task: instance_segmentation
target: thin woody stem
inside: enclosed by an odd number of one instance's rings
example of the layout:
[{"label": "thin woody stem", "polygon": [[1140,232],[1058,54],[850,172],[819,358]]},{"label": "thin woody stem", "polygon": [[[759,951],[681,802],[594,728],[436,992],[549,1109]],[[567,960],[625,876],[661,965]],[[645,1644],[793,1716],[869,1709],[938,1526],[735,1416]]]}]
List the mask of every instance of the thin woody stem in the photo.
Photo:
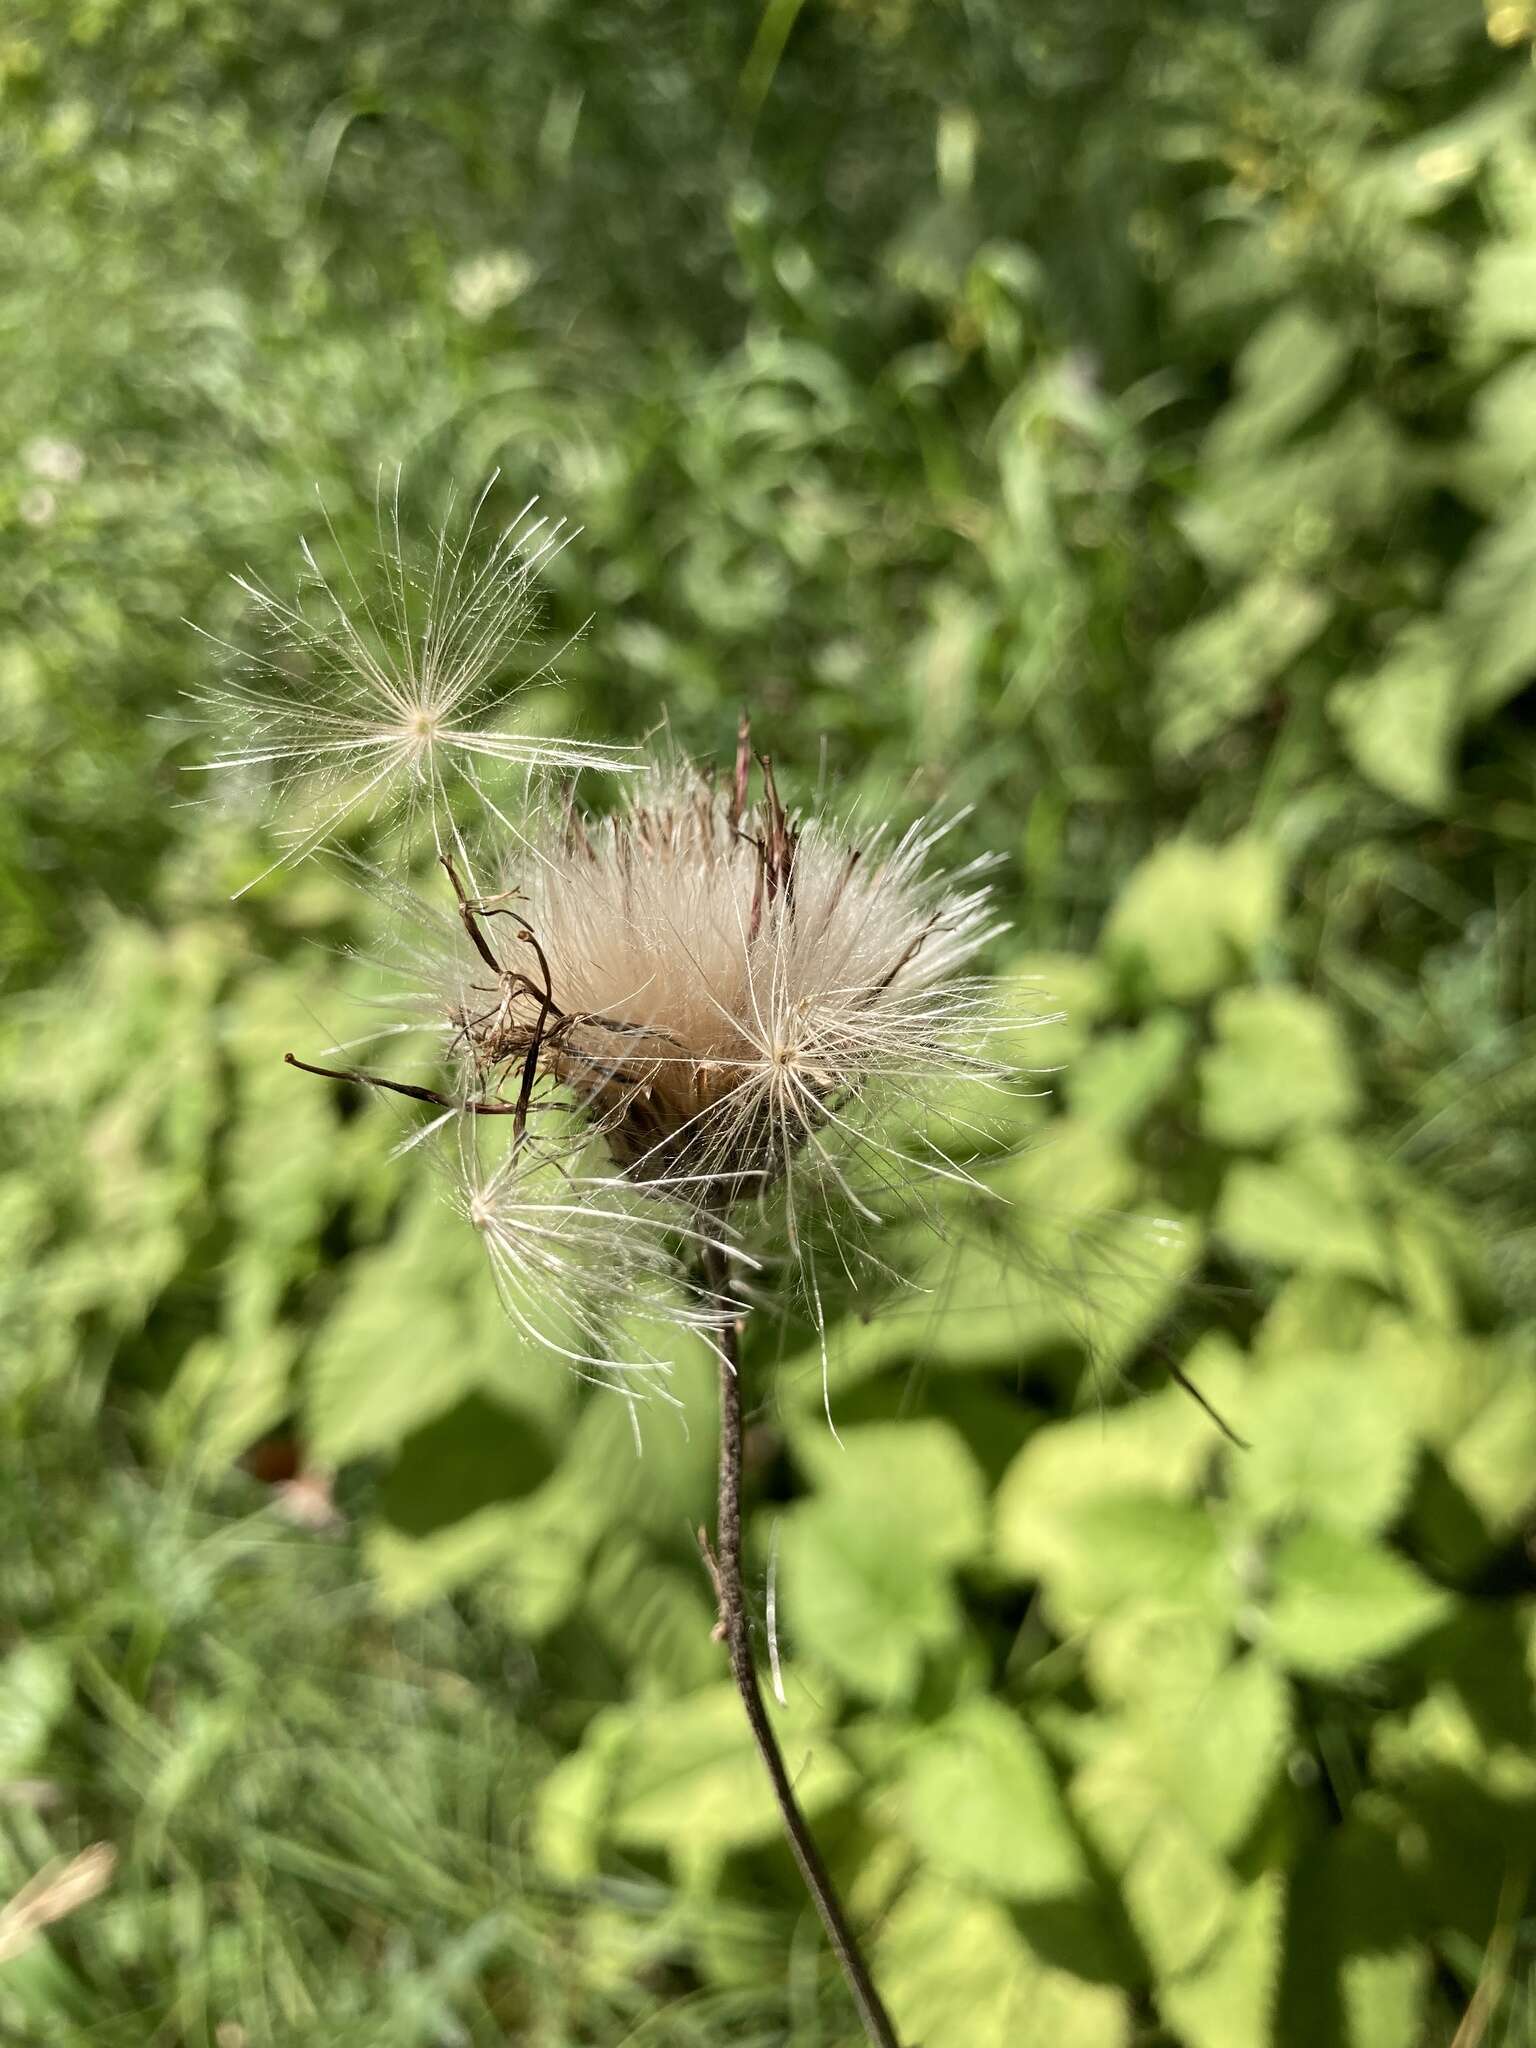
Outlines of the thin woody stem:
[{"label": "thin woody stem", "polygon": [[385,1090],[432,1105],[478,1115],[516,1115],[517,1104],[452,1098],[434,1090],[396,1081],[357,1069],[338,1069],[305,1062],[289,1051],[284,1056],[284,1063],[309,1074]]},{"label": "thin woody stem", "polygon": [[[742,1552],[742,1480],[743,1410],[739,1364],[739,1318],[727,1322],[721,1339],[718,1513],[715,1555],[710,1559],[718,1600],[720,1632],[727,1643],[732,1672],[756,1746],[771,1781],[791,1850],[852,1994],[867,2035],[874,2048],[900,2048],[900,2044],[807,1821],[798,1804],[779,1744],[769,1720],[757,1675],[744,1587]],[[729,1254],[716,1245],[706,1245],[701,1253],[705,1283],[711,1293],[727,1303],[733,1298]]]}]

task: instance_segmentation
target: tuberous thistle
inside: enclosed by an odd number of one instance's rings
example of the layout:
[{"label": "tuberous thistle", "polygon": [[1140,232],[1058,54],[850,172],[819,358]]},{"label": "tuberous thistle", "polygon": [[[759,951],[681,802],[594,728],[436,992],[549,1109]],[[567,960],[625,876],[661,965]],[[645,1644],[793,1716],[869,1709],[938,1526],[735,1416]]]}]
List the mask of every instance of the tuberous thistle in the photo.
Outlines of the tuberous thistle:
[{"label": "tuberous thistle", "polygon": [[[204,694],[229,736],[209,765],[263,777],[296,818],[275,868],[308,856],[364,818],[410,829],[425,819],[445,878],[442,910],[423,905],[397,875],[379,881],[413,928],[402,944],[412,1022],[429,1026],[436,1072],[419,1081],[294,1060],[295,1065],[403,1094],[435,1112],[427,1127],[449,1159],[453,1203],[480,1234],[507,1314],[527,1341],[621,1382],[657,1362],[657,1326],[718,1330],[725,1309],[696,1279],[703,1251],[777,1235],[819,1322],[820,1298],[807,1208],[874,1217],[929,1175],[965,1178],[964,1167],[924,1137],[923,1106],[959,1079],[993,1080],[999,1015],[973,961],[997,930],[981,862],[944,874],[933,859],[953,821],[857,831],[788,806],[743,717],[732,762],[714,774],[677,759],[640,766],[629,749],[519,733],[507,713],[550,669],[508,678],[509,661],[536,612],[536,576],[568,536],[527,506],[476,553],[489,484],[457,531],[450,516],[428,560],[413,566],[401,539],[397,487],[376,505],[381,589],[366,591],[330,533],[341,582],[326,579],[306,544],[311,590],[290,605],[251,579],[243,583],[273,643]],[[612,810],[551,798],[548,772],[629,768]],[[532,775],[531,803],[490,786],[493,767]],[[481,817],[472,852],[453,802],[457,782]]]},{"label": "tuberous thistle", "polygon": [[467,1121],[506,1118],[513,1162],[526,1146],[601,1144],[615,1184],[669,1217],[684,1263],[700,1236],[747,1238],[743,1217],[774,1211],[792,1263],[816,1298],[813,1256],[800,1224],[810,1190],[856,1209],[931,1174],[963,1177],[963,1168],[913,1138],[926,1100],[958,1078],[994,1079],[1002,1070],[988,1048],[999,1025],[987,983],[966,970],[997,929],[979,862],[945,877],[929,867],[944,824],[853,837],[823,816],[799,817],[784,805],[768,758],[754,756],[744,720],[732,773],[713,778],[684,763],[650,766],[627,784],[618,810],[594,817],[568,803],[525,826],[486,893],[472,893],[452,856],[442,856],[455,916],[420,918],[425,934],[405,954],[411,1019],[430,1024],[450,1086],[440,1090],[347,1069],[321,1069],[419,1098]]},{"label": "tuberous thistle", "polygon": [[[378,610],[352,579],[344,597],[321,578],[316,613],[247,586],[282,647],[217,697],[250,728],[215,764],[267,772],[306,812],[283,861],[314,852],[362,809],[427,813],[452,908],[421,906],[404,880],[382,877],[383,893],[410,917],[398,951],[408,979],[407,1025],[427,1026],[433,1071],[422,1081],[288,1059],[311,1072],[390,1091],[433,1112],[418,1131],[448,1160],[452,1203],[481,1238],[507,1317],[528,1342],[635,1398],[655,1384],[673,1331],[701,1334],[718,1352],[721,1409],[717,1549],[701,1534],[733,1675],[803,1875],[875,2048],[897,2048],[897,2038],[797,1801],[756,1677],[742,1566],[743,1411],[738,1348],[742,1271],[772,1214],[820,1325],[820,1297],[803,1199],[815,1187],[866,1213],[925,1174],[965,1177],[964,1169],[918,1137],[925,1100],[959,1081],[997,1078],[992,1037],[1005,1023],[972,963],[997,926],[980,862],[943,875],[931,863],[947,825],[854,832],[786,805],[743,717],[733,764],[719,775],[677,761],[642,767],[606,812],[542,801],[514,820],[486,787],[484,769],[624,765],[620,751],[512,736],[496,723],[505,657],[528,623],[532,575],[560,539],[525,510],[476,566],[468,561],[474,520],[415,583],[380,516],[386,597]],[[480,803],[487,829],[472,855],[450,803],[450,774]]]}]

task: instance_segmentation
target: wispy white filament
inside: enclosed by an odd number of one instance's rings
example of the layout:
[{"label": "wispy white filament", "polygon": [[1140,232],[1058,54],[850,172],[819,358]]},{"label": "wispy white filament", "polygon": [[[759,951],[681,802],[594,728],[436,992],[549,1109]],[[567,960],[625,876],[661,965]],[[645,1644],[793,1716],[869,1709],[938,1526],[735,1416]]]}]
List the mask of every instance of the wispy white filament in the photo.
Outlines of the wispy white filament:
[{"label": "wispy white filament", "polygon": [[488,1164],[474,1118],[461,1117],[451,1181],[451,1201],[481,1238],[503,1307],[512,1323],[531,1343],[564,1359],[583,1374],[624,1385],[627,1391],[659,1391],[667,1363],[653,1346],[660,1331],[687,1327],[709,1338],[724,1318],[719,1304],[687,1291],[675,1254],[677,1232],[688,1233],[687,1219],[641,1200],[620,1176],[581,1171],[579,1161],[535,1140],[513,1144]]},{"label": "wispy white filament", "polygon": [[424,816],[438,848],[453,842],[449,783],[462,780],[485,810],[513,830],[510,795],[487,779],[502,770],[527,773],[627,766],[631,750],[569,738],[520,733],[506,722],[513,701],[555,679],[554,658],[519,676],[508,667],[538,616],[537,576],[573,536],[563,522],[537,515],[534,499],[479,553],[474,541],[494,475],[456,531],[451,500],[433,551],[415,564],[401,535],[398,476],[392,494],[377,501],[376,589],[368,589],[348,558],[321,506],[340,574],[329,579],[307,540],[301,544],[305,585],[290,603],[253,576],[235,579],[252,604],[268,645],[253,652],[218,642],[227,659],[226,674],[191,696],[221,739],[218,753],[201,767],[257,780],[271,788],[284,818],[285,850],[264,874],[312,853],[358,816],[398,815],[409,829]]}]

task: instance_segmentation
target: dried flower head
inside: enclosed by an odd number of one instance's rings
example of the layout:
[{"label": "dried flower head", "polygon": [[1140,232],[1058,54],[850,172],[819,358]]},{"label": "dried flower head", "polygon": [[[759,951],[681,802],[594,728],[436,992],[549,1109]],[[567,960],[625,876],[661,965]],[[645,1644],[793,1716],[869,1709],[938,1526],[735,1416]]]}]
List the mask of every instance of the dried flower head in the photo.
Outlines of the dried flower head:
[{"label": "dried flower head", "polygon": [[300,545],[307,578],[294,601],[284,600],[253,577],[235,579],[252,603],[268,645],[254,652],[223,646],[230,672],[193,697],[221,737],[221,750],[202,767],[258,777],[292,815],[286,850],[265,874],[315,851],[355,816],[401,815],[408,828],[425,814],[439,850],[455,841],[448,800],[450,779],[462,779],[484,808],[515,832],[487,772],[625,767],[630,750],[518,732],[504,723],[509,704],[555,679],[554,658],[525,675],[509,675],[507,665],[538,617],[537,575],[573,536],[528,505],[477,555],[473,542],[494,474],[456,532],[451,499],[433,551],[417,563],[400,533],[398,476],[393,494],[376,505],[378,591],[370,595],[343,551],[327,514],[325,523],[341,565],[339,585],[327,578],[307,540]]},{"label": "dried flower head", "polygon": [[[712,780],[684,762],[642,770],[612,815],[548,810],[525,826],[489,892],[473,893],[452,854],[442,855],[456,914],[418,903],[404,886],[379,877],[390,907],[410,920],[396,947],[413,1023],[430,1027],[436,1061],[454,1075],[448,1090],[327,1067],[318,1071],[384,1086],[437,1107],[467,1128],[502,1118],[511,1144],[489,1180],[467,1180],[458,1205],[485,1233],[509,1311],[526,1335],[550,1344],[541,1276],[566,1273],[581,1341],[552,1345],[590,1365],[612,1354],[613,1311],[660,1295],[664,1273],[678,1274],[706,1243],[740,1253],[749,1203],[775,1204],[819,1321],[814,1251],[801,1226],[808,1179],[876,1217],[865,1196],[907,1195],[922,1176],[970,1177],[925,1137],[924,1104],[960,1079],[993,1080],[1006,1071],[990,1043],[1003,1026],[990,983],[966,971],[980,947],[998,931],[980,861],[946,874],[931,871],[930,855],[954,820],[853,837],[823,816],[796,816],[780,800],[770,761],[753,755],[744,722],[733,774]],[[553,1208],[525,1237],[527,1169],[535,1155],[565,1176]],[[695,1291],[693,1321],[719,1325],[722,1304]],[[607,1151],[606,1175],[570,1163],[596,1141]]]},{"label": "dried flower head", "polygon": [[748,793],[752,758],[744,726],[735,772],[722,786],[685,765],[648,770],[615,815],[585,820],[574,808],[530,831],[527,852],[510,863],[501,894],[460,908],[469,945],[438,990],[440,1013],[472,1094],[493,1090],[537,1070],[575,1096],[604,1136],[615,1164],[632,1183],[690,1189],[695,1206],[718,1214],[789,1179],[804,1158],[831,1168],[852,1150],[886,1151],[862,1114],[872,1097],[899,1093],[915,1102],[958,1075],[992,1075],[987,989],[962,971],[997,928],[976,865],[944,878],[928,873],[929,854],[948,826],[918,826],[897,837],[878,827],[859,843],[821,817],[798,818],[784,808],[766,758],[756,799]]}]

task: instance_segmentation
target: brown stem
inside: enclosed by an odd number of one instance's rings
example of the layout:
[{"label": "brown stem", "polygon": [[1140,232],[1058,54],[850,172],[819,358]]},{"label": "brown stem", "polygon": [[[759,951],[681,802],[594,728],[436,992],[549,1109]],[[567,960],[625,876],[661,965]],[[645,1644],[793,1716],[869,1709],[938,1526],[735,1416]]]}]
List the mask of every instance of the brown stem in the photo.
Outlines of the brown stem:
[{"label": "brown stem", "polygon": [[[744,1587],[742,1553],[742,1471],[743,1415],[739,1361],[739,1319],[731,1319],[722,1334],[720,1374],[720,1425],[717,1548],[711,1563],[718,1598],[720,1630],[728,1646],[731,1669],[756,1746],[771,1781],[791,1850],[858,2008],[868,2039],[878,2048],[901,2047],[807,1821],[798,1804],[779,1744],[769,1720],[757,1675]],[[705,1283],[722,1302],[733,1299],[729,1254],[710,1244],[703,1253]]]},{"label": "brown stem", "polygon": [[309,1074],[382,1089],[433,1105],[479,1115],[516,1115],[517,1104],[451,1098],[437,1091],[396,1081],[356,1069],[337,1069],[308,1063],[289,1052],[284,1055],[285,1063]]}]

